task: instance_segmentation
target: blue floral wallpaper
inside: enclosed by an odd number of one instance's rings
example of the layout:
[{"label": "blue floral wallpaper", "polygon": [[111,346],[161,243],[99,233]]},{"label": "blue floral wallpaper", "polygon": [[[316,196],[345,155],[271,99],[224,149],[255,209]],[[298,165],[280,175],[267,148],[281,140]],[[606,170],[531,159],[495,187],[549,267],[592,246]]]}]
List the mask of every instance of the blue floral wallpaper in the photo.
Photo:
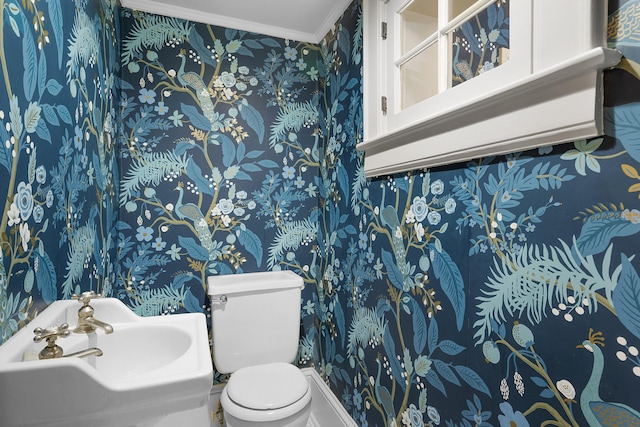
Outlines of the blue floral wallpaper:
[{"label": "blue floral wallpaper", "polygon": [[117,143],[119,88],[119,10],[113,0],[16,1],[0,0],[0,62],[2,78],[0,89],[0,197],[2,201],[0,224],[0,343],[5,341],[49,303],[86,289],[110,295],[115,281],[115,261],[118,176]]},{"label": "blue floral wallpaper", "polygon": [[359,426],[640,426],[640,405],[635,392],[640,381],[640,283],[635,255],[640,224],[640,37],[638,0],[609,0],[609,43],[626,55],[620,66],[605,73],[605,136],[542,149],[375,179],[364,177],[362,154],[354,148],[362,138],[362,28],[360,3],[356,0],[319,44],[314,45],[121,9],[107,0],[2,2],[0,63],[4,80],[1,91],[0,191],[6,200],[0,228],[0,324],[3,342],[50,302],[89,288],[121,299],[140,315],[207,312],[206,276],[291,268],[304,278],[299,363],[315,366]]},{"label": "blue floral wallpaper", "polygon": [[324,137],[318,127],[320,102],[318,87],[318,47],[234,30],[194,24],[186,21],[123,10],[122,60],[124,85],[121,105],[122,127],[120,153],[122,175],[120,181],[117,261],[119,266],[116,294],[141,315],[156,315],[182,311],[207,311],[206,277],[210,275],[285,268],[301,272],[312,286],[315,282],[314,244],[318,226],[318,169]]}]

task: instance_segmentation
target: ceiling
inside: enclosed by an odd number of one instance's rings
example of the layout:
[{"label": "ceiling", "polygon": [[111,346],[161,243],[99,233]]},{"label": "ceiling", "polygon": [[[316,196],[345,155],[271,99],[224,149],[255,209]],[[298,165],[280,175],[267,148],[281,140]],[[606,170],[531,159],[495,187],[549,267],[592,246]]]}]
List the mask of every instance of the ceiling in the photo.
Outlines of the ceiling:
[{"label": "ceiling", "polygon": [[315,43],[320,42],[332,26],[339,18],[351,2],[351,0],[178,0],[121,0],[122,5],[129,8],[161,15],[176,17],[198,22],[257,33],[287,39]]}]

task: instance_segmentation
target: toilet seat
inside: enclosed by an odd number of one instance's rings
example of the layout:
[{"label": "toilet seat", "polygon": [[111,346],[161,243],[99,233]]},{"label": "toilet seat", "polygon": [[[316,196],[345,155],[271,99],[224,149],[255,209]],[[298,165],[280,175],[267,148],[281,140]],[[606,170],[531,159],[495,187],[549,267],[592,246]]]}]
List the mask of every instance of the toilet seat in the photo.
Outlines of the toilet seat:
[{"label": "toilet seat", "polygon": [[302,398],[309,387],[307,379],[300,369],[288,363],[273,363],[264,365],[253,366],[241,369],[233,374],[227,384],[227,392],[231,400],[240,406],[256,410],[270,410],[282,408],[288,406]]},{"label": "toilet seat", "polygon": [[271,421],[285,418],[304,410],[311,403],[311,393],[307,379],[300,369],[293,365],[286,363],[272,363],[243,368],[233,373],[221,395],[221,403],[225,412],[239,419],[256,422],[261,421]]}]

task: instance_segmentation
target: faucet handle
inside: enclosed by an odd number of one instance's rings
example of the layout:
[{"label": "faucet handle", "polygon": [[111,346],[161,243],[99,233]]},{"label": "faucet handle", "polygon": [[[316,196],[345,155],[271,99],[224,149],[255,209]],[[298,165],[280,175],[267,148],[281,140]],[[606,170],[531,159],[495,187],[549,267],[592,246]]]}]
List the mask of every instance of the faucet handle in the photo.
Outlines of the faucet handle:
[{"label": "faucet handle", "polygon": [[39,327],[34,329],[34,342],[40,342],[46,338],[47,344],[38,355],[40,360],[58,358],[63,356],[63,349],[56,344],[56,339],[60,337],[66,337],[70,335],[69,326],[66,322],[61,325],[49,327],[44,329]]},{"label": "faucet handle", "polygon": [[96,294],[92,289],[91,291],[87,291],[83,292],[79,295],[75,294],[73,294],[71,298],[75,300],[77,300],[85,305],[88,305],[92,299],[97,299],[102,298],[102,294]]},{"label": "faucet handle", "polygon": [[50,343],[55,342],[56,339],[60,337],[66,337],[70,335],[69,326],[67,323],[64,323],[59,326],[52,326],[44,329],[39,327],[35,328],[34,331],[35,336],[33,337],[34,342],[40,342],[45,339]]}]

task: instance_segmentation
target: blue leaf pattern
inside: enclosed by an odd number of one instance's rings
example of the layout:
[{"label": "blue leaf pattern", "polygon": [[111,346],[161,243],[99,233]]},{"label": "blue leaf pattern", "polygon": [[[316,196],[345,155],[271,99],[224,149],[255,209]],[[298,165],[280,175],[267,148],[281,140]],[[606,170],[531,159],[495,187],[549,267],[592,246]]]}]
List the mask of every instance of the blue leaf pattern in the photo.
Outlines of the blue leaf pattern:
[{"label": "blue leaf pattern", "polygon": [[461,274],[458,267],[446,252],[437,250],[434,246],[431,251],[433,255],[433,265],[436,278],[440,279],[441,285],[445,294],[451,302],[456,315],[456,322],[458,330],[462,330],[462,324],[464,320],[465,303],[464,284]]},{"label": "blue leaf pattern", "polygon": [[593,215],[587,219],[585,221],[579,236],[576,241],[577,248],[583,256],[593,255],[603,252],[614,238],[621,237],[631,236],[640,232],[640,223],[631,222],[623,213],[614,211],[612,212],[604,212]]},{"label": "blue leaf pattern", "polygon": [[203,310],[201,306],[200,305],[199,299],[194,296],[190,290],[186,293],[184,300],[185,309],[189,312],[196,313],[202,312]]},{"label": "blue leaf pattern", "polygon": [[630,103],[613,107],[605,108],[604,112],[605,126],[605,132],[606,134],[619,140],[630,156],[636,161],[640,161],[640,114],[638,114],[638,110],[640,103]]},{"label": "blue leaf pattern", "polygon": [[192,124],[197,128],[202,130],[207,131],[211,130],[211,124],[207,118],[199,112],[197,108],[191,105],[181,104],[181,110],[189,119]]},{"label": "blue leaf pattern", "polygon": [[385,328],[383,339],[383,344],[386,351],[386,354],[390,363],[391,372],[395,380],[404,390],[405,387],[405,383],[403,380],[402,370],[400,363],[395,357],[396,353],[397,355],[394,341],[392,337],[388,328]]},{"label": "blue leaf pattern", "polygon": [[454,373],[450,366],[440,360],[434,360],[434,365],[436,370],[440,377],[444,378],[446,380],[455,385],[460,386],[460,382],[457,377]]},{"label": "blue leaf pattern", "polygon": [[193,238],[189,237],[185,237],[179,236],[178,240],[180,244],[187,252],[191,257],[197,260],[202,261],[209,261],[209,255],[208,251],[197,243]]},{"label": "blue leaf pattern", "polygon": [[414,349],[418,354],[423,352],[425,345],[427,342],[428,333],[427,332],[427,326],[424,314],[419,305],[415,300],[411,299],[409,300],[412,306],[411,309],[413,329],[413,339]]},{"label": "blue leaf pattern", "polygon": [[254,232],[249,229],[238,229],[238,237],[239,241],[247,250],[254,258],[258,267],[260,267],[262,262],[263,252],[262,247],[262,243],[260,239]]},{"label": "blue leaf pattern", "polygon": [[622,269],[618,283],[613,293],[613,301],[616,312],[621,323],[635,336],[640,338],[640,278],[627,257],[623,253],[622,258]]},{"label": "blue leaf pattern", "polygon": [[[35,46],[33,39],[33,37],[29,31],[23,32],[22,52],[24,73],[23,80],[24,95],[26,100],[32,100],[34,95],[37,78],[37,60]],[[25,28],[30,26],[24,21]]]},{"label": "blue leaf pattern", "polygon": [[211,184],[207,179],[203,177],[203,174],[200,168],[191,156],[187,164],[185,171],[188,177],[192,179],[199,191],[206,194],[213,195],[213,190]]},{"label": "blue leaf pattern", "polygon": [[54,302],[58,298],[57,280],[54,266],[48,254],[39,249],[34,252],[34,260],[36,260],[39,268],[35,270],[36,276],[36,285],[41,294],[43,300],[48,303]]},{"label": "blue leaf pattern", "polygon": [[393,258],[392,254],[382,249],[381,252],[381,256],[385,266],[386,266],[389,280],[397,289],[402,289],[404,280],[402,274],[398,268]]},{"label": "blue leaf pattern", "polygon": [[[58,69],[62,68],[62,61],[64,52],[62,47],[64,44],[64,37],[65,29],[63,19],[63,14],[60,2],[55,0],[47,0],[49,14],[49,18],[53,24],[52,27],[57,49]],[[58,94],[51,92],[52,96]]]},{"label": "blue leaf pattern", "polygon": [[462,379],[465,382],[473,388],[491,397],[491,393],[487,386],[480,376],[477,373],[465,366],[455,366],[454,369]]},{"label": "blue leaf pattern", "polygon": [[240,105],[239,109],[241,116],[247,123],[255,132],[261,144],[264,140],[265,132],[265,127],[264,122],[261,115],[255,108],[250,105],[245,103]]}]

